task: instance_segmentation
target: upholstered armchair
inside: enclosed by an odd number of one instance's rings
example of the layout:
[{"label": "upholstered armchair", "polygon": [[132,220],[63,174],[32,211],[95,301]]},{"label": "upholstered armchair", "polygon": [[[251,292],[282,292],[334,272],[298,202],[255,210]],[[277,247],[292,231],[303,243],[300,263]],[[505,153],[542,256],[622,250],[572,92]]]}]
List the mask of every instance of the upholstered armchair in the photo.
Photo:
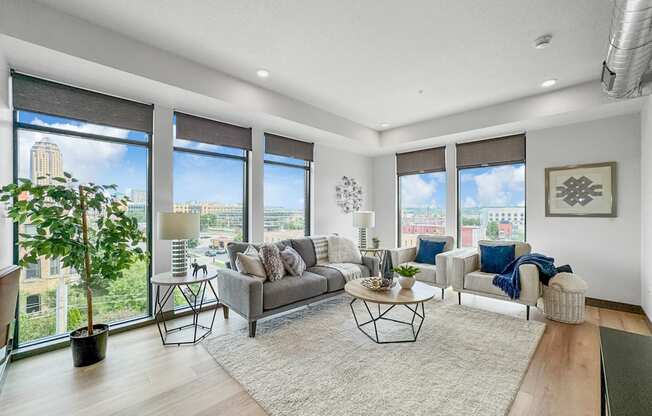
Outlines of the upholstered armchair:
[{"label": "upholstered armchair", "polygon": [[[421,271],[414,277],[418,280],[440,288],[441,288],[442,300],[444,297],[444,290],[451,285],[447,276],[449,267],[449,263],[448,259],[458,251],[454,249],[454,240],[452,236],[430,235],[417,235],[417,246],[393,249],[389,250],[391,257],[393,268],[404,264],[418,267]],[[418,249],[421,239],[439,242],[445,242],[444,251],[436,256],[435,265],[414,262],[418,253]]]},{"label": "upholstered armchair", "polygon": [[[538,267],[529,263],[519,266],[521,290],[519,299],[512,299],[499,288],[492,283],[495,274],[481,272],[482,259],[479,249],[459,253],[452,257],[449,280],[454,290],[458,292],[458,301],[461,305],[461,293],[468,293],[522,304],[526,306],[526,316],[529,321],[530,306],[536,306],[541,290]],[[531,247],[528,243],[512,241],[500,241],[482,240],[478,242],[478,246],[487,245],[494,246],[515,245],[515,258],[531,253]]]}]

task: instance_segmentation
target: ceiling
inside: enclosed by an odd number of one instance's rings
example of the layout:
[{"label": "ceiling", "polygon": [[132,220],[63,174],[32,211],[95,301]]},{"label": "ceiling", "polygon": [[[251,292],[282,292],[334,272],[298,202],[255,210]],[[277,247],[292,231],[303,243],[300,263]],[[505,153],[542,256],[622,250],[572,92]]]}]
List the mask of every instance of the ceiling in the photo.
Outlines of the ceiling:
[{"label": "ceiling", "polygon": [[[406,2],[383,0],[332,1],[304,0],[196,0],[191,3],[168,0],[38,0],[49,6],[223,72],[292,97],[377,130],[384,121],[392,128],[430,118],[446,115],[543,92],[540,83],[548,78],[558,78],[557,88],[597,79],[606,49],[612,0],[457,0],[453,1],[413,0]],[[541,51],[533,47],[534,39],[547,32],[553,35],[552,46]],[[271,76],[264,80],[256,77],[257,68],[269,69]]]}]

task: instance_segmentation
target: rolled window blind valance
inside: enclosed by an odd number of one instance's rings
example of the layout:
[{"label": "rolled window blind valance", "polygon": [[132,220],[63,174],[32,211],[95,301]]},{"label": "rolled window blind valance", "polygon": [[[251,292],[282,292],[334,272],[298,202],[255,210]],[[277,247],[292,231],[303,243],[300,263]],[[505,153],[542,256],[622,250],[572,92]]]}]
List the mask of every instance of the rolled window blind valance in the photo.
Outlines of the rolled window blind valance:
[{"label": "rolled window blind valance", "polygon": [[195,141],[215,145],[235,147],[247,150],[252,150],[251,128],[246,128],[191,115],[179,112],[175,112],[176,120],[176,137],[180,139]]},{"label": "rolled window blind valance", "polygon": [[314,143],[305,142],[269,133],[265,133],[265,153],[305,160],[313,162]]},{"label": "rolled window blind valance", "polygon": [[476,167],[490,165],[525,162],[526,154],[526,136],[522,134],[466,143],[457,144],[456,149],[458,168],[471,167]]},{"label": "rolled window blind valance", "polygon": [[34,112],[73,119],[90,123],[152,133],[153,106],[84,89],[74,87],[14,72],[12,72],[12,92],[14,109]]},{"label": "rolled window blind valance", "polygon": [[396,154],[397,172],[398,176],[405,175],[443,171],[446,171],[445,160],[445,147],[427,149],[404,153],[400,153]]}]

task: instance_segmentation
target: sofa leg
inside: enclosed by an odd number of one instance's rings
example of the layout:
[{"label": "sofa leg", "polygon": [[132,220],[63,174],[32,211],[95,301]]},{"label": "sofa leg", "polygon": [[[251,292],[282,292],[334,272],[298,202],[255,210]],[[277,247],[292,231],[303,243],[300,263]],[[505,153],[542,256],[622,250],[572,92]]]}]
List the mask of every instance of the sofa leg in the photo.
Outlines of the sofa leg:
[{"label": "sofa leg", "polygon": [[458,292],[458,304],[461,305],[461,292]]},{"label": "sofa leg", "polygon": [[443,301],[444,299],[444,295],[445,297],[444,291],[445,293],[444,288],[441,288],[441,295]]},{"label": "sofa leg", "polygon": [[526,305],[526,320],[530,320],[530,305]]},{"label": "sofa leg", "polygon": [[256,331],[256,327],[257,321],[251,321],[253,322],[249,322],[249,337],[253,338],[254,336],[255,338]]},{"label": "sofa leg", "polygon": [[223,315],[224,319],[228,319],[229,317],[229,309],[226,305],[222,305]]}]

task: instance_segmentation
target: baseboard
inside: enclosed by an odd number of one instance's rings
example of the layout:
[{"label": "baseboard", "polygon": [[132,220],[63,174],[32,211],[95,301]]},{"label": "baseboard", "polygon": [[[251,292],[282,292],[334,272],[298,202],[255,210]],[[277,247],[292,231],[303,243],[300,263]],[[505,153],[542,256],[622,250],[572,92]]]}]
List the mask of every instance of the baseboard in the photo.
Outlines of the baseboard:
[{"label": "baseboard", "polygon": [[607,309],[638,314],[646,316],[643,309],[640,305],[636,305],[606,300],[587,297],[585,298],[586,304],[587,305]]}]

